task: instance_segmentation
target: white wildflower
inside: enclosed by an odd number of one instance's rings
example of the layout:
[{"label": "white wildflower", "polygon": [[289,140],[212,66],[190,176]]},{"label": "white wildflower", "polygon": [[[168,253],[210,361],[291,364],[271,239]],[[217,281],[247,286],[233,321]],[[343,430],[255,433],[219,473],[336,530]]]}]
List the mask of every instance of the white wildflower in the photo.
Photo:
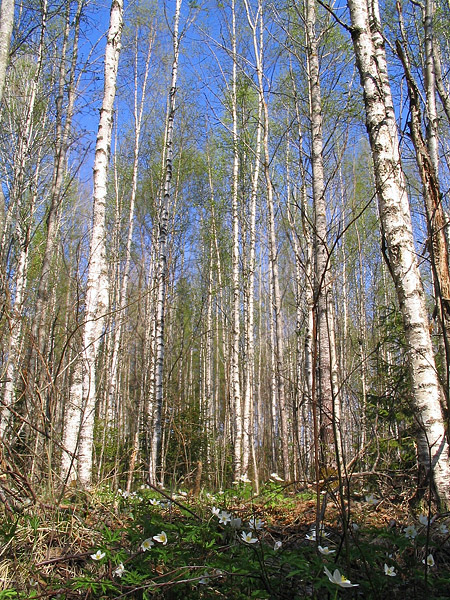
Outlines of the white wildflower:
[{"label": "white wildflower", "polygon": [[405,528],[404,533],[405,537],[409,539],[414,539],[417,535],[417,531],[414,525],[410,525]]},{"label": "white wildflower", "polygon": [[140,547],[143,552],[144,552],[151,549],[152,546],[154,546],[154,543],[151,538],[147,538],[141,543]]},{"label": "white wildflower", "polygon": [[426,559],[426,561],[424,558],[422,562],[425,564],[426,563],[428,567],[433,567],[435,566],[435,562],[434,558],[432,554],[429,554]]},{"label": "white wildflower", "polygon": [[222,510],[219,514],[220,515],[217,515],[219,519],[219,523],[222,524],[226,525],[227,523],[231,522],[231,515],[229,512],[225,511]]},{"label": "white wildflower", "polygon": [[249,523],[249,527],[252,529],[256,530],[260,530],[262,529],[264,525],[264,521],[263,521],[260,519],[253,516],[253,517],[250,518]]},{"label": "white wildflower", "polygon": [[253,544],[258,542],[258,539],[253,537],[253,536],[252,532],[242,532],[241,535],[242,540],[246,543]]},{"label": "white wildflower", "polygon": [[428,515],[426,514],[420,514],[418,518],[419,522],[424,526],[427,526],[432,524],[434,520],[434,518],[429,519]]},{"label": "white wildflower", "polygon": [[393,577],[397,575],[396,571],[395,573],[395,568],[392,566],[388,566],[385,562],[384,567],[384,572],[386,576]]},{"label": "white wildflower", "polygon": [[324,566],[324,571],[331,583],[333,583],[341,587],[347,588],[350,587],[355,587],[360,584],[352,584],[345,576],[340,573],[336,568],[333,574]]},{"label": "white wildflower", "polygon": [[122,577],[122,576],[125,571],[125,569],[123,563],[120,563],[117,568],[113,571],[113,575],[114,575],[118,577]]},{"label": "white wildflower", "polygon": [[373,493],[366,495],[365,499],[368,504],[375,506],[380,502],[379,499],[376,498]]},{"label": "white wildflower", "polygon": [[166,546],[168,539],[166,534],[163,530],[162,532],[154,536],[153,537],[154,540]]},{"label": "white wildflower", "polygon": [[335,550],[330,550],[327,546],[325,547],[320,546],[322,545],[318,545],[318,549],[321,554],[325,555],[329,555],[335,553]]},{"label": "white wildflower", "polygon": [[231,517],[230,524],[231,527],[235,529],[238,529],[242,527],[242,519],[238,517]]}]

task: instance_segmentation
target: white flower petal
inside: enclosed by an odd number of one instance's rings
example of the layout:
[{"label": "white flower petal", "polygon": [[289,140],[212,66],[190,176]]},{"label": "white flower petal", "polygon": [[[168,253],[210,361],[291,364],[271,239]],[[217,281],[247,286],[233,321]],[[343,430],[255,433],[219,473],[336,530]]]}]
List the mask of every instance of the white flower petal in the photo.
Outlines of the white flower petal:
[{"label": "white flower petal", "polygon": [[154,536],[153,537],[154,540],[166,546],[168,539],[166,534],[163,530],[161,533]]}]

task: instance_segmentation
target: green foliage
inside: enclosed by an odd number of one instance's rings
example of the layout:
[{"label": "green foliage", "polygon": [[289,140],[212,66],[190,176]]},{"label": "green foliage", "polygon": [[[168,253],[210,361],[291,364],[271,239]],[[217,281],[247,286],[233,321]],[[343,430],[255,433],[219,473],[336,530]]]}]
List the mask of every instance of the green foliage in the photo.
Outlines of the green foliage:
[{"label": "green foliage", "polygon": [[118,593],[118,588],[113,583],[107,580],[101,580],[99,581],[90,577],[76,577],[72,583],[72,588],[77,591],[92,594],[96,598],[101,599],[99,598],[115,597],[110,595],[112,593]]},{"label": "green foliage", "polygon": [[0,592],[0,600],[6,600],[12,598],[17,598],[19,597],[17,591],[13,589],[6,589],[1,591]]},{"label": "green foliage", "polygon": [[406,466],[415,464],[415,450],[413,440],[416,426],[409,373],[407,352],[402,320],[400,312],[396,306],[388,306],[380,309],[379,318],[379,332],[380,338],[378,351],[372,355],[372,379],[369,392],[367,396],[366,417],[369,423],[376,423],[379,428],[377,438],[374,442],[378,450],[382,454],[385,464],[391,468],[398,467],[399,462]]},{"label": "green foliage", "polygon": [[[173,502],[144,486],[132,493],[113,491],[104,486],[92,494],[86,513],[93,525],[93,536],[89,546],[84,545],[76,571],[68,579],[64,568],[59,574],[57,567],[50,580],[46,567],[33,566],[28,576],[21,576],[21,585],[16,588],[10,585],[0,592],[0,599],[42,597],[39,581],[46,580],[45,594],[57,589],[63,598],[66,589],[68,599],[74,594],[104,600],[120,597],[190,599],[220,597],[235,600],[253,598],[278,600],[311,598],[318,600],[352,595],[351,590],[342,590],[327,578],[324,567],[333,573],[335,569],[358,586],[355,593],[369,600],[389,597],[400,598],[407,589],[412,600],[428,598],[444,598],[450,580],[445,567],[448,538],[442,517],[424,526],[424,515],[390,527],[370,524],[378,508],[372,501],[353,502],[354,511],[358,510],[359,529],[350,532],[346,546],[339,521],[321,524],[319,547],[311,535],[313,525],[304,523],[300,527],[293,522],[294,509],[308,511],[315,503],[313,493],[287,494],[281,482],[268,481],[257,497],[246,499],[252,486],[244,482],[220,494],[206,494],[203,500],[190,498],[184,491],[173,495]],[[4,519],[0,534],[0,543],[12,546],[20,540],[23,548],[36,543],[36,536],[47,528],[43,516],[31,513],[15,521]],[[423,561],[427,553],[433,556],[432,565],[425,568]],[[414,524],[413,534],[407,536],[407,523]],[[16,548],[12,553],[17,569],[19,553]],[[385,568],[393,569],[395,576],[387,576]],[[158,535],[165,531],[167,541]],[[250,541],[244,537],[251,531]],[[57,528],[64,528],[62,519]],[[25,590],[24,581],[31,582]]]}]

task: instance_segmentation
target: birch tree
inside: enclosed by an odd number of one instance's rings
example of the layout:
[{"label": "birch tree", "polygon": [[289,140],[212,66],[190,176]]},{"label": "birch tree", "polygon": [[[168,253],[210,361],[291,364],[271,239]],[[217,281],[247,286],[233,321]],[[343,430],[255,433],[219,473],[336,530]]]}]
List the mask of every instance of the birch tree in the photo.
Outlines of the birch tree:
[{"label": "birch tree", "polygon": [[147,34],[147,51],[145,57],[142,86],[139,99],[139,69],[138,60],[139,56],[138,39],[139,28],[137,24],[134,39],[134,103],[133,107],[134,139],[131,190],[129,203],[128,224],[125,253],[125,262],[122,275],[122,280],[118,294],[117,311],[117,324],[115,328],[112,346],[110,374],[108,390],[108,410],[110,425],[115,408],[119,376],[119,353],[121,345],[125,316],[124,316],[127,300],[127,294],[130,276],[132,240],[133,242],[135,209],[139,169],[139,162],[144,110],[150,66],[150,62],[154,41],[155,33],[152,24]]},{"label": "birch tree", "polygon": [[[10,418],[10,410],[13,406],[17,384],[17,376],[21,359],[21,346],[23,322],[23,313],[33,222],[38,194],[39,173],[41,166],[43,148],[42,144],[35,146],[37,113],[36,108],[39,98],[44,57],[45,38],[47,26],[48,8],[46,1],[42,7],[41,23],[36,65],[30,64],[26,58],[20,68],[17,64],[17,70],[22,69],[22,77],[19,86],[23,85],[22,96],[17,100],[18,118],[17,144],[14,154],[10,204],[11,208],[16,206],[16,234],[18,242],[18,253],[15,276],[15,291],[10,323],[10,335],[6,361],[2,408],[0,416],[0,439],[4,436],[6,427]],[[38,156],[34,166],[31,159],[32,151]],[[43,129],[45,131],[46,115],[41,114]]]},{"label": "birch tree", "polygon": [[317,317],[319,401],[320,413],[320,429],[323,458],[325,465],[333,454],[334,429],[338,429],[337,375],[334,322],[334,313],[331,284],[330,259],[327,240],[328,232],[323,155],[323,124],[319,56],[317,35],[315,30],[316,26],[315,1],[306,0],[306,41],[308,61],[308,76],[310,121],[312,180],[314,215],[314,257],[315,271],[314,295]]},{"label": "birch tree", "polygon": [[95,409],[96,399],[96,362],[108,304],[109,289],[106,253],[106,235],[105,216],[107,189],[107,178],[113,122],[113,111],[123,23],[123,0],[113,0],[111,5],[110,20],[105,52],[103,97],[96,146],[93,173],[94,182],[92,223],[82,343],[82,351],[77,360],[71,388],[63,438],[65,450],[62,459],[62,473],[65,478],[74,477],[73,464],[74,456],[78,460],[77,465],[78,479],[83,486],[89,485],[92,477]]},{"label": "birch tree", "polygon": [[424,77],[426,97],[425,105],[426,125],[425,137],[422,132],[422,116],[420,91],[412,71],[401,7],[397,5],[399,15],[402,43],[397,39],[396,48],[404,69],[408,92],[411,118],[408,122],[411,138],[415,151],[415,156],[422,184],[426,218],[429,238],[427,246],[430,255],[437,311],[442,332],[442,344],[445,357],[445,382],[447,393],[450,380],[450,280],[448,242],[446,234],[447,218],[444,211],[439,176],[439,166],[435,63],[433,59],[433,37],[432,24],[434,9],[434,2],[427,0],[426,5],[422,8],[425,38],[425,56]]},{"label": "birch tree", "polygon": [[151,445],[149,461],[149,478],[151,483],[155,485],[157,478],[157,466],[161,443],[161,420],[164,395],[163,382],[164,352],[165,347],[164,338],[167,266],[167,243],[169,220],[169,214],[172,191],[173,151],[173,137],[175,113],[180,39],[179,34],[179,24],[182,0],[176,0],[174,23],[172,33],[173,57],[170,88],[169,93],[166,126],[165,161],[165,174],[163,196],[158,218],[158,260],[156,278],[157,291],[156,310],[156,328],[155,337],[156,345],[154,397],[155,404],[151,438]]},{"label": "birch tree", "polygon": [[442,394],[436,369],[423,288],[415,251],[412,224],[404,173],[401,165],[396,121],[387,69],[387,63],[377,0],[370,3],[365,0],[348,0],[351,22],[351,34],[363,91],[367,125],[372,154],[382,231],[385,238],[390,269],[395,285],[403,320],[408,350],[415,411],[419,429],[417,439],[418,462],[427,475],[432,478],[439,496],[447,505],[450,501],[450,474],[449,451],[441,402]]},{"label": "birch tree", "polygon": [[[43,317],[49,298],[51,272],[57,241],[61,202],[66,191],[64,187],[71,130],[75,107],[76,91],[76,71],[78,58],[80,27],[82,13],[86,0],[78,0],[75,15],[71,14],[71,1],[67,0],[64,28],[58,76],[58,84],[56,102],[55,137],[55,147],[52,185],[49,204],[46,217],[46,239],[40,276],[38,285],[34,319],[32,331],[40,357],[44,356],[45,337],[42,325]],[[71,44],[70,35],[73,28],[73,39]],[[70,52],[71,56],[69,62],[67,56]],[[64,101],[66,97],[66,106],[64,110]],[[73,17],[73,26],[71,22]]]},{"label": "birch tree", "polygon": [[2,102],[6,79],[6,73],[9,61],[10,45],[14,21],[14,15],[15,5],[14,0],[2,0],[0,10],[0,106]]},{"label": "birch tree", "polygon": [[231,8],[232,14],[232,46],[231,50],[232,58],[232,78],[231,101],[232,123],[233,160],[232,181],[232,330],[231,353],[231,391],[233,414],[234,435],[233,454],[233,472],[235,480],[239,479],[242,473],[242,403],[239,370],[240,318],[239,256],[239,214],[238,210],[239,176],[238,124],[237,105],[237,58],[236,19],[236,11],[235,0],[232,0]]}]

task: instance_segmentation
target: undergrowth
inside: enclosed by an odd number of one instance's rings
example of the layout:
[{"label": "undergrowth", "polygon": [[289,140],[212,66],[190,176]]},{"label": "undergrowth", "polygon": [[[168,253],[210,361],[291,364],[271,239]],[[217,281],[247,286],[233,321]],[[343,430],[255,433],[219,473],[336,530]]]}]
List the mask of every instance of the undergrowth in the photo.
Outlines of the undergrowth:
[{"label": "undergrowth", "polygon": [[144,485],[130,494],[104,486],[88,493],[74,492],[69,499],[57,505],[43,501],[16,514],[3,513],[0,526],[0,599],[56,598],[61,600],[84,599],[170,599],[223,598],[229,600],[254,599],[353,598],[378,599],[407,597],[411,600],[448,598],[450,587],[450,548],[447,515],[433,514],[430,508],[405,512],[405,503],[393,492],[380,498],[368,489],[355,490],[347,496],[345,516],[338,511],[339,504],[331,488],[321,493],[319,503],[312,489],[296,492],[275,479],[267,483],[258,497],[253,495],[251,484],[244,481],[230,490],[215,494],[203,493],[196,499],[183,490],[159,492]]}]

